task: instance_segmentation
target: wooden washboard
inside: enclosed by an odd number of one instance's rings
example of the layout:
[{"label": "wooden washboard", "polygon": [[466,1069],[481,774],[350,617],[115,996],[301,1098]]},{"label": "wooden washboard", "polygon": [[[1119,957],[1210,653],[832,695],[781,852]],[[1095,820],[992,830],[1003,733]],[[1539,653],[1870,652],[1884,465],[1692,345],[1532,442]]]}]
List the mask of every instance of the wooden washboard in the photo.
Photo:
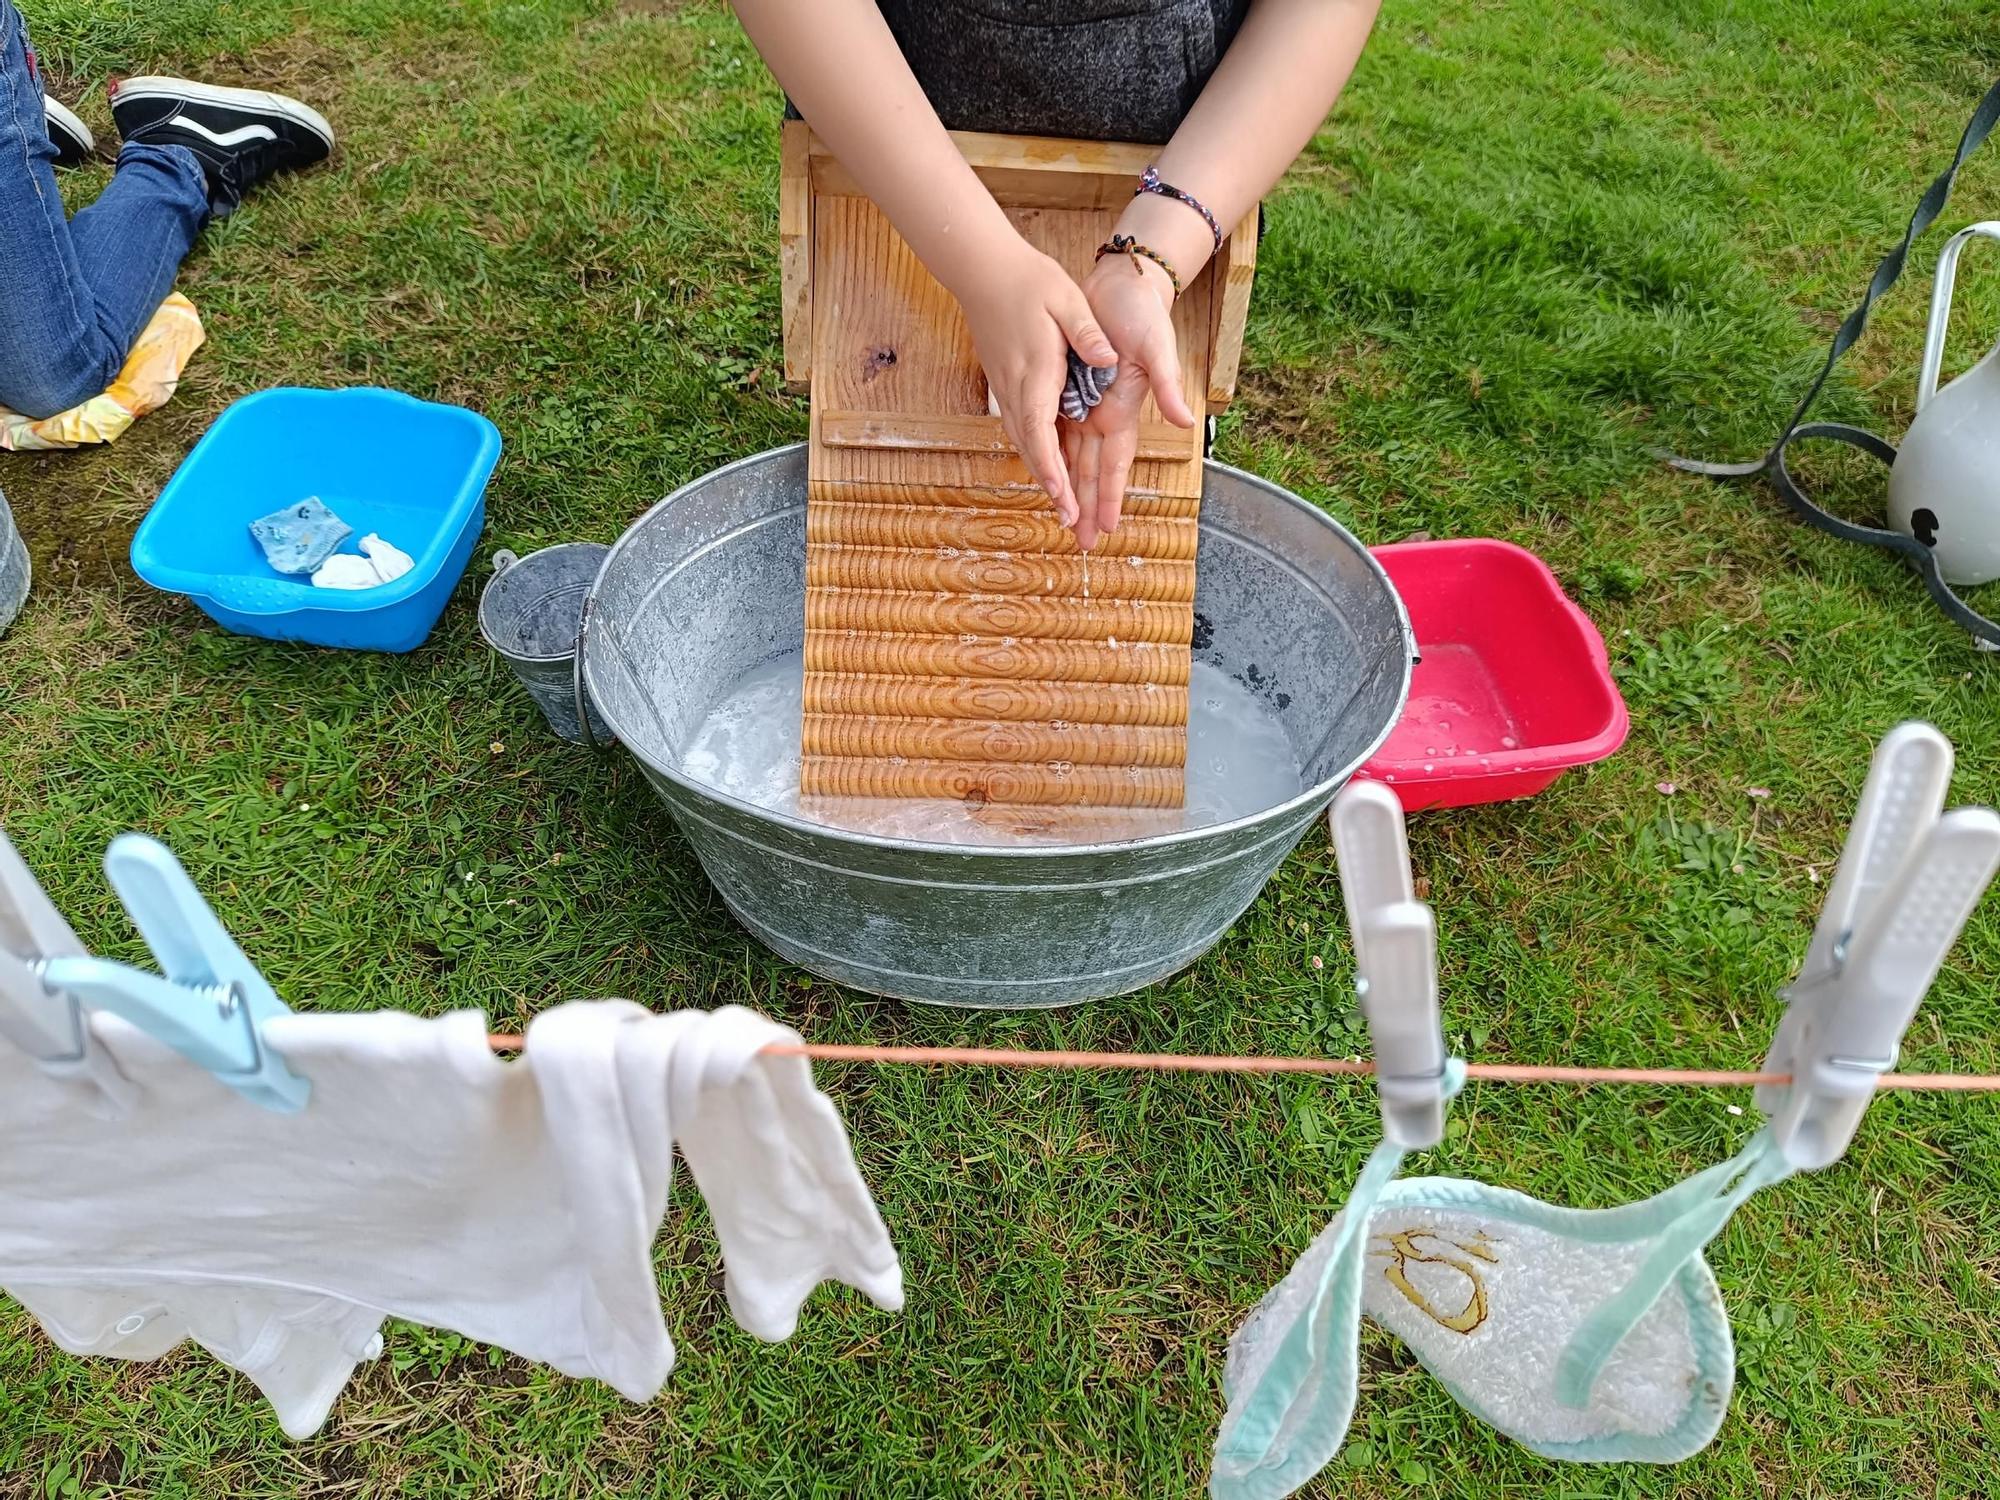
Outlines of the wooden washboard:
[{"label": "wooden washboard", "polygon": [[[1177,807],[1182,803],[1196,547],[1205,422],[1188,432],[1167,424],[1148,400],[1121,528],[1084,558],[990,412],[985,382],[960,310],[802,121],[784,124],[780,217],[786,382],[811,392],[802,789],[806,796],[928,796],[994,804]],[[1081,280],[1154,153],[1136,146],[958,132],[953,139],[1025,237]],[[1175,306],[1187,401],[1200,419],[1233,396],[1255,262],[1256,214],[1251,213]]]}]

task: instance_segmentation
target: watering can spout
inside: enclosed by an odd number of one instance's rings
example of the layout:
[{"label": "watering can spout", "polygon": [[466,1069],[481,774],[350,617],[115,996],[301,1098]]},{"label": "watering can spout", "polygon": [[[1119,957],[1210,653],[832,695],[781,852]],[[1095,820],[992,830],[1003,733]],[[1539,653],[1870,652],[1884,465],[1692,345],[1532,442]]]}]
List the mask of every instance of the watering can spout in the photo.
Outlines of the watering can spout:
[{"label": "watering can spout", "polygon": [[1891,524],[1933,551],[1944,580],[1958,586],[1986,583],[2000,577],[2000,344],[1940,391],[1939,380],[1959,256],[1967,243],[1981,237],[2000,241],[2000,221],[1983,221],[1954,234],[1940,253],[1917,390],[1917,412],[1892,467],[1888,508]]}]

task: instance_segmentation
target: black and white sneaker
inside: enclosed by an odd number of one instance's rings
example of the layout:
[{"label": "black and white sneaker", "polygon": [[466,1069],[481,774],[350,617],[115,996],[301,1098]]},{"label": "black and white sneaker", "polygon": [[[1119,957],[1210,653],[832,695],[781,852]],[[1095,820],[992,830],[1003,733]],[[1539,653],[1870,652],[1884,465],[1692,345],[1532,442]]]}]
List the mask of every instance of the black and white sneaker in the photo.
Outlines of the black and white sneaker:
[{"label": "black and white sneaker", "polygon": [[332,129],[320,114],[298,101],[273,93],[208,85],[167,77],[138,77],[112,85],[111,111],[124,142],[188,147],[201,160],[206,173],[212,212],[219,218],[230,215],[250,188],[278,172],[310,166],[327,158],[335,144]]},{"label": "black and white sneaker", "polygon": [[56,166],[67,167],[78,165],[92,156],[96,149],[95,137],[83,120],[59,102],[45,95],[44,105],[47,134],[57,151]]}]

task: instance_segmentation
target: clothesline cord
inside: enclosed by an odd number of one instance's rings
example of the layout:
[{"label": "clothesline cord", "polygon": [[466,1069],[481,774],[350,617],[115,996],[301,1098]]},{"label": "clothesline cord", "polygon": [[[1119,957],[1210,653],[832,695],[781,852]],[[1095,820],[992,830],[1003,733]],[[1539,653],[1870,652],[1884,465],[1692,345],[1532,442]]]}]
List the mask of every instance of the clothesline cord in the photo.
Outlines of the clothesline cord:
[{"label": "clothesline cord", "polygon": [[[1373,1063],[1338,1059],[999,1049],[963,1047],[907,1047],[823,1043],[773,1044],[762,1050],[770,1055],[806,1057],[815,1061],[918,1065],[955,1065],[1012,1068],[1256,1074],[1374,1075]],[[1467,1078],[1506,1083],[1641,1084],[1687,1087],[1728,1087],[1791,1083],[1790,1074],[1719,1070],[1612,1068],[1475,1063],[1467,1065]],[[1920,1074],[1886,1073],[1879,1078],[1877,1088],[1915,1091],[2000,1092],[2000,1075]],[[487,1040],[496,1051],[521,1050],[525,1039],[519,1034],[493,1034]]]}]

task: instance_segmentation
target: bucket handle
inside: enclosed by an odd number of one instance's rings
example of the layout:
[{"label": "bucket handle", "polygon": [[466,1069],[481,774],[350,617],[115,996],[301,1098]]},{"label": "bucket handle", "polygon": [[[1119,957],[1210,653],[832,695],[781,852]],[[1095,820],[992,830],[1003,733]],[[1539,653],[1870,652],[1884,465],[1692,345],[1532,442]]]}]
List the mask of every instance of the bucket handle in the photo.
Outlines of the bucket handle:
[{"label": "bucket handle", "polygon": [[594,593],[587,593],[584,598],[572,653],[572,680],[575,708],[584,743],[592,751],[602,752],[606,747],[599,742],[592,728],[588,697],[583,680],[584,645],[585,630],[594,598]]}]

